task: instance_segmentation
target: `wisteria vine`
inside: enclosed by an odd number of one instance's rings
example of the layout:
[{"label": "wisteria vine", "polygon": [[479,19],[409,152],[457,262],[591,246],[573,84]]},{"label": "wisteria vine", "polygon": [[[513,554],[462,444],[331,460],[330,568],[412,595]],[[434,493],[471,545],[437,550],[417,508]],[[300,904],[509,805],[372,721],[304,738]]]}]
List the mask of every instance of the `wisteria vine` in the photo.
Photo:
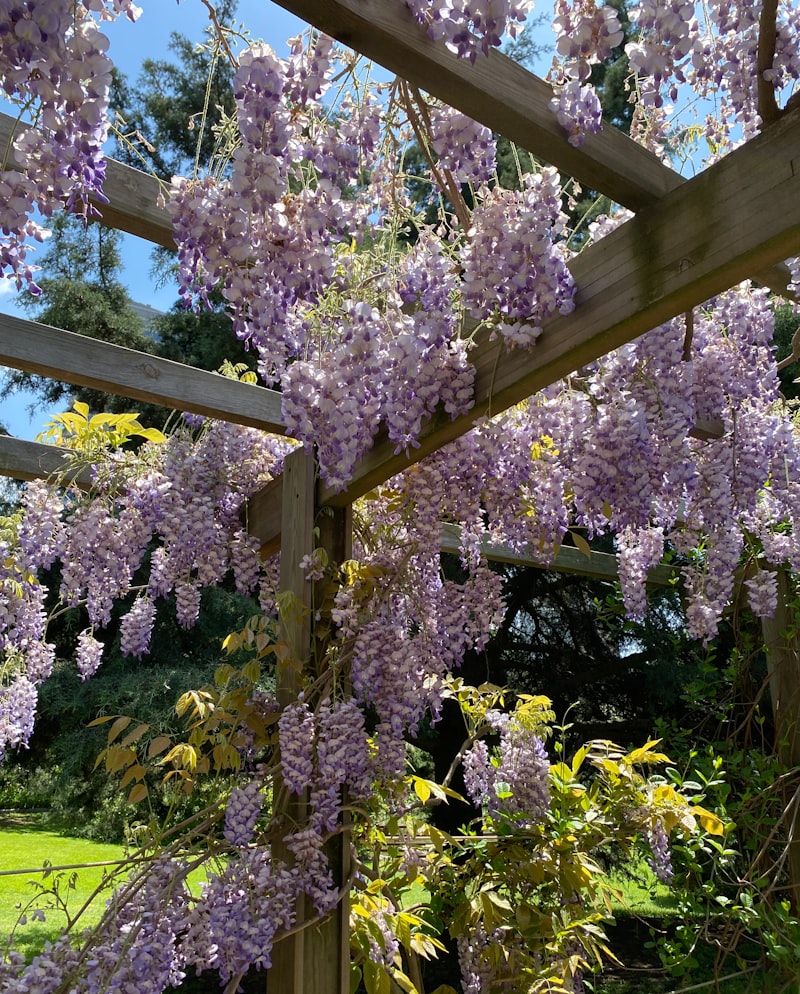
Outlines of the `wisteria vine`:
[{"label": "wisteria vine", "polygon": [[[329,38],[293,39],[285,59],[261,43],[237,52],[233,140],[206,174],[174,178],[168,199],[178,253],[180,292],[186,306],[203,306],[217,290],[227,302],[235,333],[258,354],[262,382],[280,385],[289,440],[221,423],[187,420],[169,438],[91,458],[94,486],[87,495],[57,480],[31,484],[0,536],[0,756],[26,745],[33,731],[38,687],[54,669],[55,651],[47,636],[48,604],[84,612],[74,660],[84,680],[99,670],[113,609],[122,601],[121,650],[133,658],[147,653],[158,603],[172,596],[179,624],[189,629],[199,618],[202,590],[229,578],[271,618],[289,610],[276,589],[277,560],[262,563],[246,525],[246,501],[277,474],[294,443],[314,447],[321,478],[340,491],[382,432],[399,453],[414,450],[428,421],[468,416],[473,396],[472,335],[495,336],[509,349],[533,349],[548,320],[577,306],[562,178],[550,167],[519,167],[514,190],[498,184],[496,140],[483,125],[406,85],[372,86]],[[709,641],[734,592],[735,567],[748,556],[747,597],[762,618],[777,608],[776,568],[800,569],[800,451],[793,424],[781,404],[772,343],[773,319],[768,293],[745,283],[605,356],[469,432],[368,494],[355,509],[360,525],[350,562],[329,563],[323,549],[308,553],[302,564],[317,588],[331,583],[329,640],[322,660],[300,660],[302,696],[283,706],[252,679],[241,720],[232,737],[241,777],[208,817],[222,860],[198,899],[185,890],[186,864],[165,855],[125,885],[82,953],[65,937],[27,966],[12,955],[0,970],[0,992],[162,990],[192,970],[213,970],[232,991],[247,971],[271,966],[273,944],[296,927],[301,897],[326,915],[342,898],[325,850],[344,818],[367,812],[376,792],[401,825],[413,788],[424,805],[433,788],[407,773],[407,744],[426,720],[435,723],[465,653],[482,651],[503,613],[502,583],[481,554],[485,535],[548,563],[569,534],[615,535],[625,606],[634,618],[645,613],[645,577],[669,546],[682,566],[690,632]],[[46,218],[61,206],[88,217],[101,204],[111,62],[101,22],[141,13],[132,3],[9,0],[0,11],[0,70],[7,96],[35,110],[35,128],[17,135],[12,152],[20,168],[0,174],[3,273],[36,291],[28,244],[47,235],[32,210]],[[705,129],[715,157],[794,107],[800,69],[800,13],[782,0],[770,25],[760,4],[712,0],[697,10],[691,0],[643,1],[628,10],[633,28],[627,44],[635,136],[664,151],[671,119],[664,106],[687,90],[718,103]],[[478,715],[462,757],[468,795],[484,821],[546,846],[554,782],[544,726],[489,706]],[[615,9],[585,0],[556,0],[553,112],[575,146],[600,129],[600,105],[590,83],[593,66],[619,53],[624,34]],[[406,5],[431,38],[474,62],[519,30],[531,3],[428,3]],[[457,941],[466,991],[487,991],[518,963],[536,967],[510,929],[479,916],[463,921]],[[620,834],[647,843],[656,875],[670,880],[669,837],[688,809],[677,793],[657,804],[647,782],[630,774]],[[401,969],[400,904],[371,885],[363,863],[349,879],[372,923],[362,937],[367,956],[388,970]],[[576,907],[561,955],[535,961],[577,992],[589,948],[577,891],[558,898]],[[463,584],[442,578],[438,544],[443,520],[460,525]],[[404,161],[415,146],[424,161],[424,208],[410,196]],[[627,219],[614,211],[588,226],[595,243]],[[409,843],[403,858],[408,873],[425,859]],[[281,812],[301,809],[305,814],[288,829]]]}]

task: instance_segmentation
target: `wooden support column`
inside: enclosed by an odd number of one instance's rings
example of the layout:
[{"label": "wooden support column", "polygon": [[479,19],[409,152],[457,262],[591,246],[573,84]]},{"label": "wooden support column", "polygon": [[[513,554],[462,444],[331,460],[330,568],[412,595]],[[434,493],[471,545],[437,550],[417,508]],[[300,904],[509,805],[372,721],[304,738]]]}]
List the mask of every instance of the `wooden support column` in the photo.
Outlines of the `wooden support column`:
[{"label": "wooden support column", "polygon": [[[308,581],[299,566],[301,559],[317,548],[325,548],[331,562],[341,562],[351,554],[351,508],[319,510],[316,501],[316,463],[311,451],[304,447],[291,452],[284,461],[281,542],[281,595],[291,592],[294,601],[281,614],[282,639],[289,648],[289,655],[278,663],[277,698],[283,707],[296,700],[302,686],[303,669],[321,658],[319,641],[329,629],[323,611],[317,619],[323,592]],[[297,924],[311,923],[275,945],[267,980],[267,994],[349,994],[349,902],[345,894],[336,909],[322,920],[315,923],[316,913],[309,899],[302,900],[297,911]],[[326,853],[335,883],[343,890],[348,877],[349,840],[344,829],[326,844]],[[291,798],[285,809],[287,826],[302,825],[308,816],[306,799]],[[291,855],[283,844],[273,847],[277,858],[291,863]]]},{"label": "wooden support column", "polygon": [[778,570],[778,607],[774,617],[762,619],[762,629],[767,656],[769,684],[775,728],[775,748],[783,772],[789,774],[784,791],[784,822],[786,830],[787,870],[790,881],[790,900],[796,913],[800,908],[800,634],[797,629],[797,616],[790,606],[795,597],[786,570]]}]

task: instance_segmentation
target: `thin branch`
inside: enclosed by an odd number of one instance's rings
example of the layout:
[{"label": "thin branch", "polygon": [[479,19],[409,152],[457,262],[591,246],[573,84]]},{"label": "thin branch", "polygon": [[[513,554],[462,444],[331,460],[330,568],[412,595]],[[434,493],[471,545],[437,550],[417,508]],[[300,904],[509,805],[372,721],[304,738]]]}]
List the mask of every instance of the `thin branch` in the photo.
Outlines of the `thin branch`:
[{"label": "thin branch", "polygon": [[777,120],[782,113],[778,106],[772,81],[765,77],[765,73],[773,67],[777,40],[777,32],[776,27],[778,0],[763,0],[759,26],[759,35],[757,57],[757,78],[758,112],[764,126]]}]

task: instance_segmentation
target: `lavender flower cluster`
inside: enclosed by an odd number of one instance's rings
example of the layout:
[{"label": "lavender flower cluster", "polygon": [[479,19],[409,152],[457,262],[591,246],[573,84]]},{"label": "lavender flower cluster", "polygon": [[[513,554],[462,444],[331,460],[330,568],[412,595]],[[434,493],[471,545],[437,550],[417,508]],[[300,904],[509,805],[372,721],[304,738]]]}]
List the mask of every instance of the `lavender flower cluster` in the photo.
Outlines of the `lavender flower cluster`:
[{"label": "lavender flower cluster", "polygon": [[541,333],[543,322],[558,313],[567,314],[574,308],[574,287],[561,246],[555,239],[563,230],[565,218],[561,209],[558,171],[548,167],[536,176],[529,176],[522,192],[495,188],[476,206],[469,239],[462,256],[464,272],[462,289],[465,307],[478,319],[493,321],[499,332],[513,345],[529,347]]},{"label": "lavender flower cluster", "polygon": [[50,233],[32,217],[36,208],[45,219],[62,207],[86,217],[98,213],[91,201],[106,202],[102,192],[105,170],[102,147],[107,137],[107,112],[112,63],[106,54],[109,39],[100,32],[92,14],[97,12],[103,20],[111,20],[122,14],[135,21],[141,11],[132,2],[98,3],[76,6],[67,0],[11,0],[0,9],[0,70],[5,96],[36,115],[37,129],[24,129],[14,140],[13,154],[21,169],[0,171],[0,195],[2,202],[0,253],[0,275],[14,279],[18,289],[24,285],[38,293],[28,254],[30,240],[40,241]]},{"label": "lavender flower cluster", "polygon": [[59,562],[61,578],[58,595],[62,603],[86,609],[89,625],[77,638],[76,663],[83,679],[92,675],[100,665],[104,645],[96,634],[110,622],[112,606],[131,593],[150,543],[156,542],[150,558],[150,576],[121,621],[121,651],[138,658],[148,651],[157,602],[175,591],[178,620],[187,627],[197,620],[201,589],[219,582],[232,569],[237,588],[245,594],[259,589],[263,573],[256,543],[241,530],[240,511],[246,498],[278,472],[288,444],[280,439],[220,422],[207,424],[195,440],[185,433],[174,434],[164,445],[147,446],[143,467],[135,457],[123,457],[112,466],[114,472],[91,499],[69,490],[66,498],[56,485],[40,481],[29,484],[23,499],[23,512],[15,538],[7,543],[0,572],[0,646],[14,665],[6,667],[0,690],[0,751],[26,745],[33,726],[39,684],[51,674],[55,648],[46,641],[45,586],[37,580],[38,571]]},{"label": "lavender flower cluster", "polygon": [[[468,794],[476,806],[486,807],[490,816],[504,815],[511,818],[523,828],[542,823],[548,815],[550,801],[550,764],[541,737],[517,721],[513,715],[497,714],[494,721],[500,736],[497,758],[493,759],[485,742],[479,739],[464,756],[464,777]],[[487,721],[493,717],[490,712]]]},{"label": "lavender flower cluster", "polygon": [[431,39],[445,43],[449,49],[461,57],[469,57],[473,62],[479,53],[486,55],[494,47],[498,47],[506,34],[514,38],[533,6],[533,0],[482,0],[478,3],[461,0],[447,0],[443,3],[432,3],[428,0],[406,0],[407,5],[416,20],[425,26]]},{"label": "lavender flower cluster", "polygon": [[245,846],[252,840],[256,824],[264,802],[264,796],[261,790],[261,785],[257,780],[253,780],[244,787],[235,787],[232,791],[225,812],[225,822],[223,834],[226,840],[233,845],[240,847]]},{"label": "lavender flower cluster", "polygon": [[[234,81],[241,146],[233,154],[229,179],[174,180],[169,205],[175,227],[179,255],[181,291],[188,306],[196,297],[205,302],[212,287],[219,286],[229,304],[236,334],[259,350],[261,375],[268,382],[277,382],[291,359],[309,352],[308,312],[335,277],[335,247],[360,235],[372,206],[356,188],[361,173],[373,166],[380,137],[380,105],[369,93],[357,104],[345,100],[336,122],[318,101],[334,68],[330,39],[322,36],[306,47],[294,39],[289,60],[281,60],[266,46],[252,47],[241,54]],[[290,179],[300,191],[289,194]]]},{"label": "lavender flower cluster", "polygon": [[556,93],[550,104],[560,125],[568,132],[570,144],[580,148],[587,134],[598,133],[601,129],[602,109],[597,95],[589,81],[592,65],[607,60],[622,42],[623,34],[616,9],[609,5],[596,5],[593,0],[558,0],[555,6],[555,17],[552,25],[557,37],[556,47],[557,53],[549,77]]},{"label": "lavender flower cluster", "polygon": [[478,185],[489,182],[493,176],[496,164],[496,145],[490,130],[462,113],[445,104],[431,110],[431,135],[433,149],[437,156],[439,166],[449,171],[458,183],[471,183]]},{"label": "lavender flower cluster", "polygon": [[312,361],[294,361],[282,378],[283,411],[290,433],[297,438],[317,446],[321,474],[332,488],[342,489],[348,484],[354,466],[368,451],[382,424],[388,429],[388,436],[400,452],[416,445],[424,419],[441,407],[452,417],[466,412],[471,404],[473,375],[464,344],[456,338],[457,312],[451,295],[456,288],[452,267],[433,238],[424,238],[402,261],[395,281],[383,284],[384,296],[381,308],[363,301],[347,301],[336,323],[335,338],[324,355]]}]

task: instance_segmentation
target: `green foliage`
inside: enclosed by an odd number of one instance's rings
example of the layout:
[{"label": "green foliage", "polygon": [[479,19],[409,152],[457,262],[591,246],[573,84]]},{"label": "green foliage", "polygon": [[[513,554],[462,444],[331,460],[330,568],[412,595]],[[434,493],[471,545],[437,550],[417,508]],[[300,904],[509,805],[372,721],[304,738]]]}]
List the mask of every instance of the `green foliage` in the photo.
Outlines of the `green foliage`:
[{"label": "green foliage", "polygon": [[[439,830],[428,821],[428,811],[454,794],[445,784],[436,784],[411,774],[406,782],[412,797],[402,809],[404,813],[368,824],[356,823],[357,841],[369,858],[368,882],[353,893],[351,925],[356,961],[368,994],[390,991],[389,979],[406,991],[423,990],[421,961],[438,955],[449,937],[467,937],[477,951],[476,968],[489,974],[485,989],[530,992],[570,990],[575,979],[615,958],[604,929],[620,899],[619,886],[598,856],[612,844],[636,864],[647,851],[646,828],[657,819],[674,836],[694,840],[722,837],[723,823],[712,811],[687,799],[674,784],[648,770],[668,761],[654,740],[628,753],[605,740],[584,745],[570,760],[557,758],[550,771],[551,804],[544,818],[535,822],[489,809],[454,835]],[[450,691],[464,711],[471,742],[487,733],[486,719],[504,696],[499,687],[470,688],[455,680]],[[553,718],[547,697],[538,696],[519,699],[510,719],[530,734],[546,735]],[[368,955],[377,947],[388,955],[384,969],[377,968]],[[408,851],[415,846],[428,854],[409,863]],[[398,950],[388,945],[387,933],[394,935]]]},{"label": "green foliage", "polygon": [[[774,339],[776,359],[779,363],[793,354],[793,339],[800,329],[800,315],[792,305],[786,302],[776,302],[774,308],[775,318]],[[782,394],[789,400],[796,400],[800,394],[796,381],[800,374],[800,362],[796,360],[789,363],[779,372]]]},{"label": "green foliage", "polygon": [[138,419],[138,414],[129,412],[117,414],[100,413],[90,417],[88,404],[76,401],[71,411],[55,415],[46,424],[44,430],[36,440],[73,450],[84,463],[89,463],[135,439],[141,439],[156,443],[165,442],[166,436],[156,428],[143,428]]}]

